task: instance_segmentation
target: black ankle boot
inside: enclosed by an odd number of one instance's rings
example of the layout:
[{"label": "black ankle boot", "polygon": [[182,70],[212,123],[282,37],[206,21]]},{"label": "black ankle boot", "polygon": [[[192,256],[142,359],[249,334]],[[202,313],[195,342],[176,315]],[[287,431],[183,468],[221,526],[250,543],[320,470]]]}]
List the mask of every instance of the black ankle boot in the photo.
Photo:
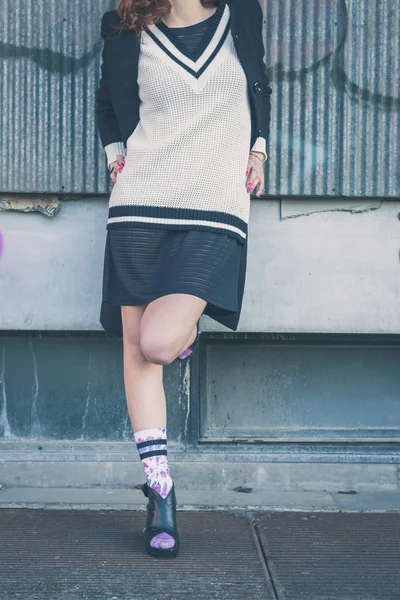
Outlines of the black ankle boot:
[{"label": "black ankle boot", "polygon": [[[176,520],[176,500],[174,483],[168,495],[165,499],[145,483],[142,487],[143,494],[148,498],[146,527],[144,533],[147,554],[157,558],[169,558],[176,557],[179,552],[179,538]],[[175,545],[170,549],[155,548],[150,545],[151,540],[160,533],[166,533],[172,536],[175,541]]]}]

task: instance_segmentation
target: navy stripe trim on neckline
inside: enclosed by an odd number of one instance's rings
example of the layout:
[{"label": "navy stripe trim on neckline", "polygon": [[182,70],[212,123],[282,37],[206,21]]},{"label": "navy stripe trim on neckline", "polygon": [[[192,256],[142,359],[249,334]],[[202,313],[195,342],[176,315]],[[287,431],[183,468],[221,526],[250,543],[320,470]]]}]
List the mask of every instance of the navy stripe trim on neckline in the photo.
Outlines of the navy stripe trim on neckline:
[{"label": "navy stripe trim on neckline", "polygon": [[[207,28],[196,50],[190,51],[183,42],[179,39],[174,30],[167,25],[161,20],[156,23],[155,24],[160,31],[162,31],[175,47],[183,54],[195,62],[199,59],[211,41],[219,24],[225,9],[225,1],[220,1],[216,11],[212,16],[205,20],[207,24]],[[192,28],[205,22],[204,21],[191,26]],[[179,30],[179,27],[174,29]],[[188,28],[181,28],[184,29],[190,29]]]},{"label": "navy stripe trim on neckline", "polygon": [[224,43],[228,35],[230,28],[231,24],[229,19],[227,25],[223,34],[216,48],[212,54],[200,70],[196,72],[185,64],[180,61],[174,54],[167,49],[164,45],[153,33],[148,30],[146,30],[149,35],[162,50],[172,59],[183,68],[190,74],[198,80],[216,56],[220,50]]}]

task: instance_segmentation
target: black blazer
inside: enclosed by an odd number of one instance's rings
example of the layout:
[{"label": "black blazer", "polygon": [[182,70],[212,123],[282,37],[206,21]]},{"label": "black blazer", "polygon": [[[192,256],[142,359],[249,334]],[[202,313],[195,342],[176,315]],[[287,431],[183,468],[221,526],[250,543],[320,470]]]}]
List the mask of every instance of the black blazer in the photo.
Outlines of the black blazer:
[{"label": "black blazer", "polygon": [[[104,42],[100,83],[96,95],[96,111],[98,128],[103,146],[120,141],[125,144],[139,122],[139,108],[140,102],[137,79],[140,43],[134,30],[117,31],[121,24],[117,9],[103,14],[101,32]],[[271,91],[264,61],[263,26],[263,15],[258,0],[226,0],[231,12],[231,31],[238,56],[246,75],[251,103],[251,120],[252,126],[250,150],[257,138],[262,137],[268,141],[270,120],[270,97]]]}]

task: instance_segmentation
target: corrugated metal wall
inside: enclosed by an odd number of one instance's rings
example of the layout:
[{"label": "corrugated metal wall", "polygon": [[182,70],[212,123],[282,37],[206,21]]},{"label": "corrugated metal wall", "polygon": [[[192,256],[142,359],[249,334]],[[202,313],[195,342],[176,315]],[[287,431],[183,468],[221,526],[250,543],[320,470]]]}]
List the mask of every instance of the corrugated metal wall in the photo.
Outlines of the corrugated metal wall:
[{"label": "corrugated metal wall", "polygon": [[[268,66],[273,88],[273,110],[266,190],[270,195],[359,196],[400,197],[399,145],[400,138],[400,0],[262,0],[265,17],[265,37]],[[98,83],[101,46],[99,26],[102,13],[114,7],[114,0],[37,0],[1,0],[0,29],[1,156],[0,191],[84,193],[106,193],[109,189],[105,161],[96,130],[94,115],[94,94]]]},{"label": "corrugated metal wall", "polygon": [[102,151],[96,129],[94,110],[94,95],[98,84],[100,56],[102,45],[100,34],[100,20],[103,12],[112,8],[116,2],[109,0],[1,0],[0,27],[0,88],[1,116],[0,149],[1,154],[0,191],[86,193],[105,191],[108,185]]}]

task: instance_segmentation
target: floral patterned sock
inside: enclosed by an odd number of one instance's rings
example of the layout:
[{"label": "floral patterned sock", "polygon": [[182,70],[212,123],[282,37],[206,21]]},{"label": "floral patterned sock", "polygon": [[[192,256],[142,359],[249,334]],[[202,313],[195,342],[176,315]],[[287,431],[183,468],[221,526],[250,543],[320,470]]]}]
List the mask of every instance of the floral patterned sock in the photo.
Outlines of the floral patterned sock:
[{"label": "floral patterned sock", "polygon": [[[135,432],[134,436],[147,480],[147,484],[164,498],[169,494],[173,484],[170,472],[167,455],[167,432],[166,428],[152,428]],[[151,546],[158,548],[168,549],[175,545],[175,541],[172,536],[166,533],[162,533],[155,536],[151,541]]]}]

